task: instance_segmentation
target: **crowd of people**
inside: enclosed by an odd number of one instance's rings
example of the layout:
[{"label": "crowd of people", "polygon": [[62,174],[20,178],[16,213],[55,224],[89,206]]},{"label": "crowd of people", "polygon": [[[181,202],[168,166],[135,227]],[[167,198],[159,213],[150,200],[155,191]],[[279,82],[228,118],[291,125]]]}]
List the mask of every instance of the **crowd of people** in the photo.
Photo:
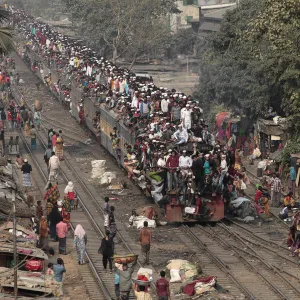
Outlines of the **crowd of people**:
[{"label": "crowd of people", "polygon": [[[240,148],[233,148],[227,143],[222,143],[203,118],[203,112],[196,100],[191,96],[175,90],[155,86],[151,79],[137,77],[127,69],[119,67],[85,46],[71,40],[44,23],[38,21],[21,11],[15,11],[13,15],[15,25],[28,42],[22,52],[25,59],[28,51],[37,53],[44,61],[32,61],[32,69],[42,74],[45,82],[54,92],[63,93],[70,103],[70,87],[68,83],[72,82],[84,95],[77,109],[80,122],[84,126],[87,117],[84,110],[84,104],[87,98],[105,109],[114,112],[121,124],[126,126],[135,138],[134,145],[124,144],[126,155],[122,157],[121,138],[116,126],[110,134],[112,146],[119,165],[123,165],[127,172],[128,178],[134,180],[162,206],[170,201],[176,194],[176,204],[182,204],[185,208],[185,216],[193,215],[206,216],[212,213],[205,205],[203,196],[209,194],[213,199],[220,198],[225,204],[225,211],[231,210],[230,203],[238,198],[246,196],[247,187],[250,183],[242,162],[242,157],[248,157],[251,164],[257,159],[261,157],[261,153],[252,136],[247,137]],[[57,184],[48,184],[46,196],[51,238],[59,240],[59,252],[63,255],[66,251],[65,239],[68,229],[72,204],[69,194],[65,194],[64,200],[60,202]],[[254,199],[258,213],[260,205],[264,210],[266,217],[270,217],[270,201],[274,207],[284,206],[280,216],[283,220],[288,218],[288,210],[295,208],[294,193],[295,174],[290,173],[292,192],[285,197],[282,205],[281,198],[282,184],[278,173],[274,172],[266,186],[258,185]],[[108,205],[110,198],[105,198],[104,217],[105,236],[98,251],[104,256],[102,260],[104,269],[113,270],[114,239],[117,231],[114,213],[115,207]],[[50,172],[49,178],[56,179],[59,167],[59,162],[63,157],[63,140],[61,132],[57,133],[51,129],[48,134],[49,146],[44,157]],[[15,109],[12,102],[7,113],[10,128],[21,126],[24,121],[25,132],[30,135],[33,149],[35,148],[34,133],[35,127],[40,125],[41,119],[40,115],[29,115],[27,119],[22,116],[21,109]],[[133,266],[124,265],[118,267],[115,276],[116,294],[124,299],[128,296],[128,278],[131,278]],[[295,256],[300,248],[300,218],[296,213],[289,237],[289,243]],[[139,236],[145,265],[149,263],[151,236],[146,223]],[[83,264],[86,241],[85,231],[79,226],[74,241],[78,255],[78,262]],[[57,69],[65,77],[56,82],[51,82],[51,74],[44,74],[43,66],[45,62],[49,68]],[[163,283],[161,300],[169,299],[170,295],[168,285],[164,280],[165,274],[161,273]],[[96,113],[92,120],[96,131],[100,129],[101,114]],[[143,287],[139,287],[137,293],[146,293]],[[42,215],[41,224],[46,222]],[[5,62],[13,64],[12,59]],[[13,73],[13,80],[18,76]]]},{"label": "crowd of people", "polygon": [[[216,138],[203,118],[203,112],[195,99],[175,90],[155,86],[151,80],[137,77],[127,69],[119,67],[90,49],[75,42],[53,29],[47,24],[35,20],[20,10],[13,13],[15,25],[27,41],[23,54],[29,51],[36,53],[51,67],[67,75],[68,79],[83,92],[82,102],[78,107],[78,114],[81,124],[85,124],[84,101],[90,98],[94,103],[99,103],[108,110],[113,110],[118,116],[119,121],[130,129],[135,138],[135,145],[124,144],[126,154],[122,162],[120,135],[116,127],[111,134],[111,141],[118,163],[123,165],[128,173],[128,178],[135,180],[143,189],[151,194],[156,202],[164,204],[170,202],[171,195],[177,194],[177,202],[186,207],[196,207],[192,212],[200,216],[211,214],[199,198],[208,193],[215,197],[222,195],[225,203],[243,194],[247,184],[245,172],[240,166],[240,158],[239,153],[220,143]],[[49,85],[58,90],[66,87],[60,80]],[[38,72],[43,72],[43,64],[39,61],[32,61]],[[100,115],[96,114],[93,119],[95,127],[100,129]],[[189,208],[186,213],[190,212]]]}]

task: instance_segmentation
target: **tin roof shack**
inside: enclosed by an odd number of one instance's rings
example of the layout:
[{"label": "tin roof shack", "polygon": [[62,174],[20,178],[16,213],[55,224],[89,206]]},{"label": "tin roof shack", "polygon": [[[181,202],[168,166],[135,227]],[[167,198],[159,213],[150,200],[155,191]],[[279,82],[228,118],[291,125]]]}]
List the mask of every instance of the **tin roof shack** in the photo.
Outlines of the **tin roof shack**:
[{"label": "tin roof shack", "polygon": [[[23,241],[30,241],[34,243],[34,245],[37,240],[37,236],[33,231],[29,230],[22,226],[18,224],[17,224],[16,228],[16,232],[18,240],[19,240],[20,242],[23,237]],[[0,226],[0,239],[1,237],[1,232],[6,232],[13,233],[13,222],[9,221]]]},{"label": "tin roof shack", "polygon": [[[23,270],[29,270],[42,271],[44,268],[44,261],[48,259],[48,257],[43,250],[40,249],[35,246],[36,242],[36,238],[28,238],[18,235],[17,238],[18,267],[18,269]],[[12,268],[14,264],[13,255],[14,250],[13,241],[13,236],[10,232],[6,231],[0,231],[0,267]],[[32,266],[34,261],[35,261],[35,266]]]},{"label": "tin roof shack", "polygon": [[[59,284],[54,281],[50,279],[45,275],[40,272],[18,271],[18,296],[24,296],[33,297],[49,295],[56,295],[59,288]],[[0,266],[0,283],[3,293],[12,293],[14,288],[14,274],[13,269],[8,269]]]},{"label": "tin roof shack", "polygon": [[257,142],[264,157],[268,153],[273,153],[278,150],[282,149],[286,143],[289,137],[289,131],[288,133],[289,124],[285,118],[276,117],[271,120],[259,119],[258,120],[255,126],[256,132]]},{"label": "tin roof shack", "polygon": [[[49,294],[55,294],[58,288],[57,283],[47,279],[42,272],[46,270],[46,261],[48,258],[44,251],[35,247],[36,237],[34,233],[32,233],[21,226],[17,226],[18,238],[17,236],[18,272],[18,285],[19,295],[33,296]],[[0,284],[3,291],[10,292],[13,290],[14,284],[13,268],[15,264],[13,258],[14,247],[13,244],[13,237],[9,230],[9,223],[6,230],[0,231]],[[3,224],[2,229],[6,226]]]}]

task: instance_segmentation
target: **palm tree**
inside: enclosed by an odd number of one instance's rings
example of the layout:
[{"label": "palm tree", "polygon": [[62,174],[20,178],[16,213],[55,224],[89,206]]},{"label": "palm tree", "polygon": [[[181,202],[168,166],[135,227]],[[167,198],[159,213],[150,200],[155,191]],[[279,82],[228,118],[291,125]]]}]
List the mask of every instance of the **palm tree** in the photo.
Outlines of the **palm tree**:
[{"label": "palm tree", "polygon": [[[0,53],[8,53],[14,50],[13,32],[12,29],[7,26],[5,27],[0,27]],[[11,13],[3,8],[0,8],[0,23],[3,24],[7,23],[9,19]]]}]

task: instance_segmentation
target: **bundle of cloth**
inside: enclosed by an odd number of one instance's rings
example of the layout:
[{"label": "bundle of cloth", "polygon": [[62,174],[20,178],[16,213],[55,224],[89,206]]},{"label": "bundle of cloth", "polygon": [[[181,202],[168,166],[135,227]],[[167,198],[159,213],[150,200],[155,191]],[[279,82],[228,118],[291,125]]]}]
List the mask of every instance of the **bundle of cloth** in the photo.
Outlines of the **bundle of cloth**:
[{"label": "bundle of cloth", "polygon": [[215,290],[214,286],[216,285],[216,277],[212,276],[208,276],[208,277],[201,278],[193,281],[193,282],[187,284],[183,289],[184,294],[191,296],[196,295],[200,295],[204,293],[212,292],[216,291]]},{"label": "bundle of cloth", "polygon": [[193,264],[186,260],[176,259],[168,261],[167,269],[170,271],[170,278],[171,276],[170,282],[185,282],[189,280],[192,280],[198,276],[197,266]]},{"label": "bundle of cloth", "polygon": [[229,206],[232,214],[236,217],[245,220],[243,219],[251,217],[251,219],[254,219],[257,215],[257,210],[253,203],[248,199],[243,197],[238,197],[238,198],[232,201],[231,201]]}]

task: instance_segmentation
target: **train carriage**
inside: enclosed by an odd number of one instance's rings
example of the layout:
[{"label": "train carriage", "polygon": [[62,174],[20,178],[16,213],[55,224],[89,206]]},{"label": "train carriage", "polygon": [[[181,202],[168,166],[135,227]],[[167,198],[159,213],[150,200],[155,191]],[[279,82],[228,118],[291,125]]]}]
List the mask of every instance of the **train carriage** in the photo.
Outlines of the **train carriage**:
[{"label": "train carriage", "polygon": [[[114,111],[105,109],[103,105],[102,105],[93,98],[86,97],[82,90],[73,83],[71,85],[70,99],[71,101],[70,106],[72,115],[76,118],[78,122],[80,121],[78,113],[80,104],[83,106],[85,118],[85,122],[90,131],[97,136],[98,140],[101,144],[110,154],[116,158],[116,153],[112,146],[111,135],[115,126],[119,134],[120,142],[120,162],[123,167],[124,159],[127,153],[125,145],[129,145],[134,146],[135,142],[135,137],[127,126],[121,121],[119,121],[118,116]],[[203,196],[202,195],[204,206],[202,214],[186,214],[185,211],[186,207],[179,200],[179,196],[175,193],[168,193],[168,202],[164,204],[158,203],[165,213],[165,216],[168,222],[216,222],[220,220],[224,217],[224,204],[221,195],[212,196],[211,192]],[[54,69],[47,67],[43,67],[44,73],[51,73],[52,79],[53,79],[49,88],[55,97],[56,96],[61,103],[62,100],[60,94],[54,92],[53,86],[56,82],[53,80],[61,79],[62,76],[57,71],[53,62],[51,65]],[[28,50],[28,56],[29,60],[28,65],[30,66],[33,61],[39,61],[43,63],[43,60],[39,58],[38,54]],[[100,115],[100,135],[95,131],[93,119],[96,114]],[[210,146],[205,144],[199,144],[199,150],[208,151]],[[188,143],[185,147],[191,151],[193,147],[192,143]],[[34,72],[41,80],[45,81],[40,72]]]}]

